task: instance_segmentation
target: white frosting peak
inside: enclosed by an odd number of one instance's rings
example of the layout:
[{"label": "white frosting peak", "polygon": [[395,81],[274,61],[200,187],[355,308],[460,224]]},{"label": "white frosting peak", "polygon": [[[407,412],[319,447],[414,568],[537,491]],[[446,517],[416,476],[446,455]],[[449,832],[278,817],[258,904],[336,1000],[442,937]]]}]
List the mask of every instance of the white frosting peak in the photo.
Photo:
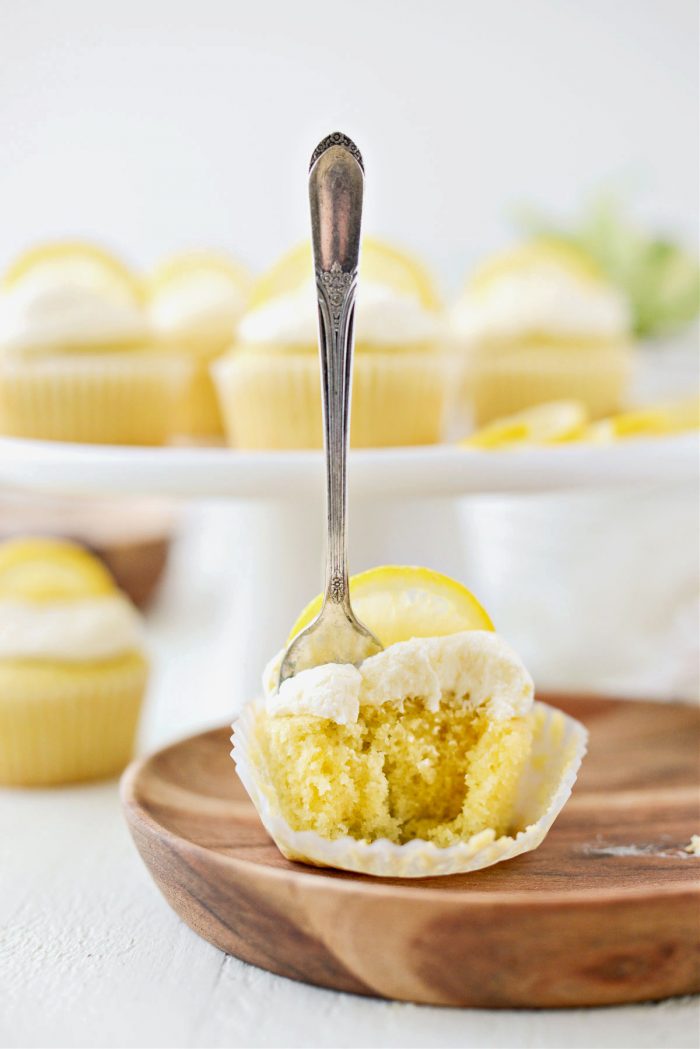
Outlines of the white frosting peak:
[{"label": "white frosting peak", "polygon": [[[358,341],[383,345],[416,344],[433,341],[439,333],[439,321],[436,314],[424,308],[418,298],[398,293],[386,285],[359,280],[354,332]],[[317,324],[316,293],[312,282],[307,282],[293,292],[279,296],[246,314],[242,319],[237,332],[238,340],[248,346],[276,344],[292,347],[317,345]]]},{"label": "white frosting peak", "polygon": [[127,286],[116,279],[110,280],[95,267],[87,263],[75,263],[71,265],[44,265],[29,273],[0,297],[0,349],[22,355],[62,349],[88,348],[93,345],[136,341],[147,338],[148,327],[144,312]]},{"label": "white frosting peak", "polygon": [[408,698],[422,698],[430,710],[437,710],[444,693],[464,698],[466,704],[475,709],[483,706],[493,720],[502,720],[525,715],[532,707],[534,692],[532,679],[519,658],[501,637],[490,631],[468,631],[443,637],[417,638],[395,644],[366,660],[359,666],[329,663],[300,673],[284,682],[278,692],[274,691],[280,656],[276,658],[265,672],[266,708],[271,716],[304,714],[327,718],[342,724],[356,722],[361,705],[400,704]]},{"label": "white frosting peak", "polygon": [[86,661],[112,658],[142,648],[141,616],[123,595],[117,593],[98,597],[42,603],[7,599],[0,600],[0,659],[52,659],[70,661]]},{"label": "white frosting peak", "polygon": [[163,337],[174,338],[178,336],[193,337],[232,342],[236,326],[245,305],[245,290],[224,272],[213,269],[187,271],[180,279],[173,279],[154,295],[150,308],[150,317],[154,332]]},{"label": "white frosting peak", "polygon": [[628,336],[630,329],[630,310],[627,301],[617,290],[600,281],[584,279],[558,265],[544,262],[525,271],[508,273],[484,285],[469,289],[453,308],[450,319],[450,328],[456,336],[475,344],[482,340],[511,338],[534,334],[548,334],[573,337],[612,338]]}]

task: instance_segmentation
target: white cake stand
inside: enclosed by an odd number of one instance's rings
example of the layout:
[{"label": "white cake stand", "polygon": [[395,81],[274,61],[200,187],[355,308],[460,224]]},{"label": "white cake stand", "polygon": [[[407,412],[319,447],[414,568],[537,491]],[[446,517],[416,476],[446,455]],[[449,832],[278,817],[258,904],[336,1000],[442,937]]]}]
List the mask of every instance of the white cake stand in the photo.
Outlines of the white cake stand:
[{"label": "white cake stand", "polygon": [[[248,453],[219,448],[134,448],[45,442],[0,438],[0,485],[28,492],[113,496],[119,494],[226,500],[231,506],[226,518],[231,538],[231,559],[236,561],[235,598],[228,657],[234,706],[257,691],[261,666],[282,643],[301,606],[320,588],[324,525],[324,472],[321,452]],[[380,563],[422,563],[470,581],[469,551],[465,550],[462,501],[466,496],[636,488],[661,483],[692,483],[698,468],[698,448],[695,434],[670,438],[633,441],[607,447],[577,445],[492,453],[468,451],[451,446],[353,451],[349,461],[350,517],[350,561],[353,572]]]}]

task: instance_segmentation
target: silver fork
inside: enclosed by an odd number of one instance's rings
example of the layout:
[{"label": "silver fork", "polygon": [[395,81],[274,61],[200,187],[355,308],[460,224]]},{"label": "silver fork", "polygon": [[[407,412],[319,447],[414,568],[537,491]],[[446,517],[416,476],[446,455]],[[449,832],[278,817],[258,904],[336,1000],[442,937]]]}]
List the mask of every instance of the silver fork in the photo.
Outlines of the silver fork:
[{"label": "silver fork", "polygon": [[309,183],[313,252],[318,305],[327,496],[327,537],[325,590],[322,608],[315,620],[295,637],[286,650],[280,668],[279,684],[305,669],[327,662],[359,664],[362,660],[382,650],[381,642],[355,617],[350,600],[347,563],[347,455],[349,434],[355,302],[357,286],[364,176],[361,153],[348,137],[337,131],[321,141],[311,156]]}]

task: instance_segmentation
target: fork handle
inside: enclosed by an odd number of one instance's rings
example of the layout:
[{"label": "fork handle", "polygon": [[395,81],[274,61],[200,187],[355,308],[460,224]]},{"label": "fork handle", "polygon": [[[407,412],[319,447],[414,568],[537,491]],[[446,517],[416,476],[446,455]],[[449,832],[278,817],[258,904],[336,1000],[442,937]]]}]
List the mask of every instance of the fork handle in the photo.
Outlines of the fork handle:
[{"label": "fork handle", "polygon": [[347,565],[347,455],[349,440],[355,300],[357,287],[364,177],[364,168],[359,150],[347,136],[337,132],[323,139],[312,155],[309,182],[313,253],[318,306],[327,497],[327,535],[325,601],[350,608]]}]

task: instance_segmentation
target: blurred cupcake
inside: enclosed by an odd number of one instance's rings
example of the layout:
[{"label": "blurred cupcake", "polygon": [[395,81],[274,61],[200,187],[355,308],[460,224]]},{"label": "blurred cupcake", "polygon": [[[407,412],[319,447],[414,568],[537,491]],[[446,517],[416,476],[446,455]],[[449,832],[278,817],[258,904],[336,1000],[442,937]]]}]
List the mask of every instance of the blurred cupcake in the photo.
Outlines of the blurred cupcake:
[{"label": "blurred cupcake", "polygon": [[[446,385],[438,344],[440,328],[440,303],[431,278],[419,262],[388,246],[368,238],[363,241],[355,329],[351,443],[356,447],[429,444],[440,440]],[[248,449],[321,448],[322,424],[316,300],[310,245],[303,244],[281,260],[254,288],[249,311],[242,317],[233,351],[217,363],[214,372],[229,443]]]},{"label": "blurred cupcake", "polygon": [[0,288],[0,421],[4,432],[14,436],[67,441],[125,444],[163,444],[170,436],[179,397],[187,376],[187,363],[156,350],[151,342],[140,286],[133,274],[111,255],[91,245],[79,243],[55,243],[38,247],[21,256],[6,273]]},{"label": "blurred cupcake", "polygon": [[476,425],[548,401],[573,398],[583,402],[593,419],[607,415],[619,409],[631,368],[631,320],[628,304],[622,295],[606,281],[593,262],[579,250],[560,243],[536,241],[490,259],[475,274],[450,315],[451,339],[463,356],[466,373],[466,393],[472,401]]},{"label": "blurred cupcake", "polygon": [[152,329],[160,345],[171,350],[184,352],[191,363],[192,371],[181,403],[177,426],[178,435],[203,440],[209,440],[223,437],[223,423],[210,371],[211,363],[231,346],[237,324],[245,308],[250,291],[251,279],[246,270],[223,254],[205,251],[196,251],[176,255],[163,263],[155,272],[150,282],[149,297],[149,312]]},{"label": "blurred cupcake", "polygon": [[147,675],[147,664],[142,651],[139,614],[117,589],[102,563],[77,545],[54,539],[22,539],[0,544],[0,783],[16,785],[45,785],[103,777],[118,773],[131,758]]}]

